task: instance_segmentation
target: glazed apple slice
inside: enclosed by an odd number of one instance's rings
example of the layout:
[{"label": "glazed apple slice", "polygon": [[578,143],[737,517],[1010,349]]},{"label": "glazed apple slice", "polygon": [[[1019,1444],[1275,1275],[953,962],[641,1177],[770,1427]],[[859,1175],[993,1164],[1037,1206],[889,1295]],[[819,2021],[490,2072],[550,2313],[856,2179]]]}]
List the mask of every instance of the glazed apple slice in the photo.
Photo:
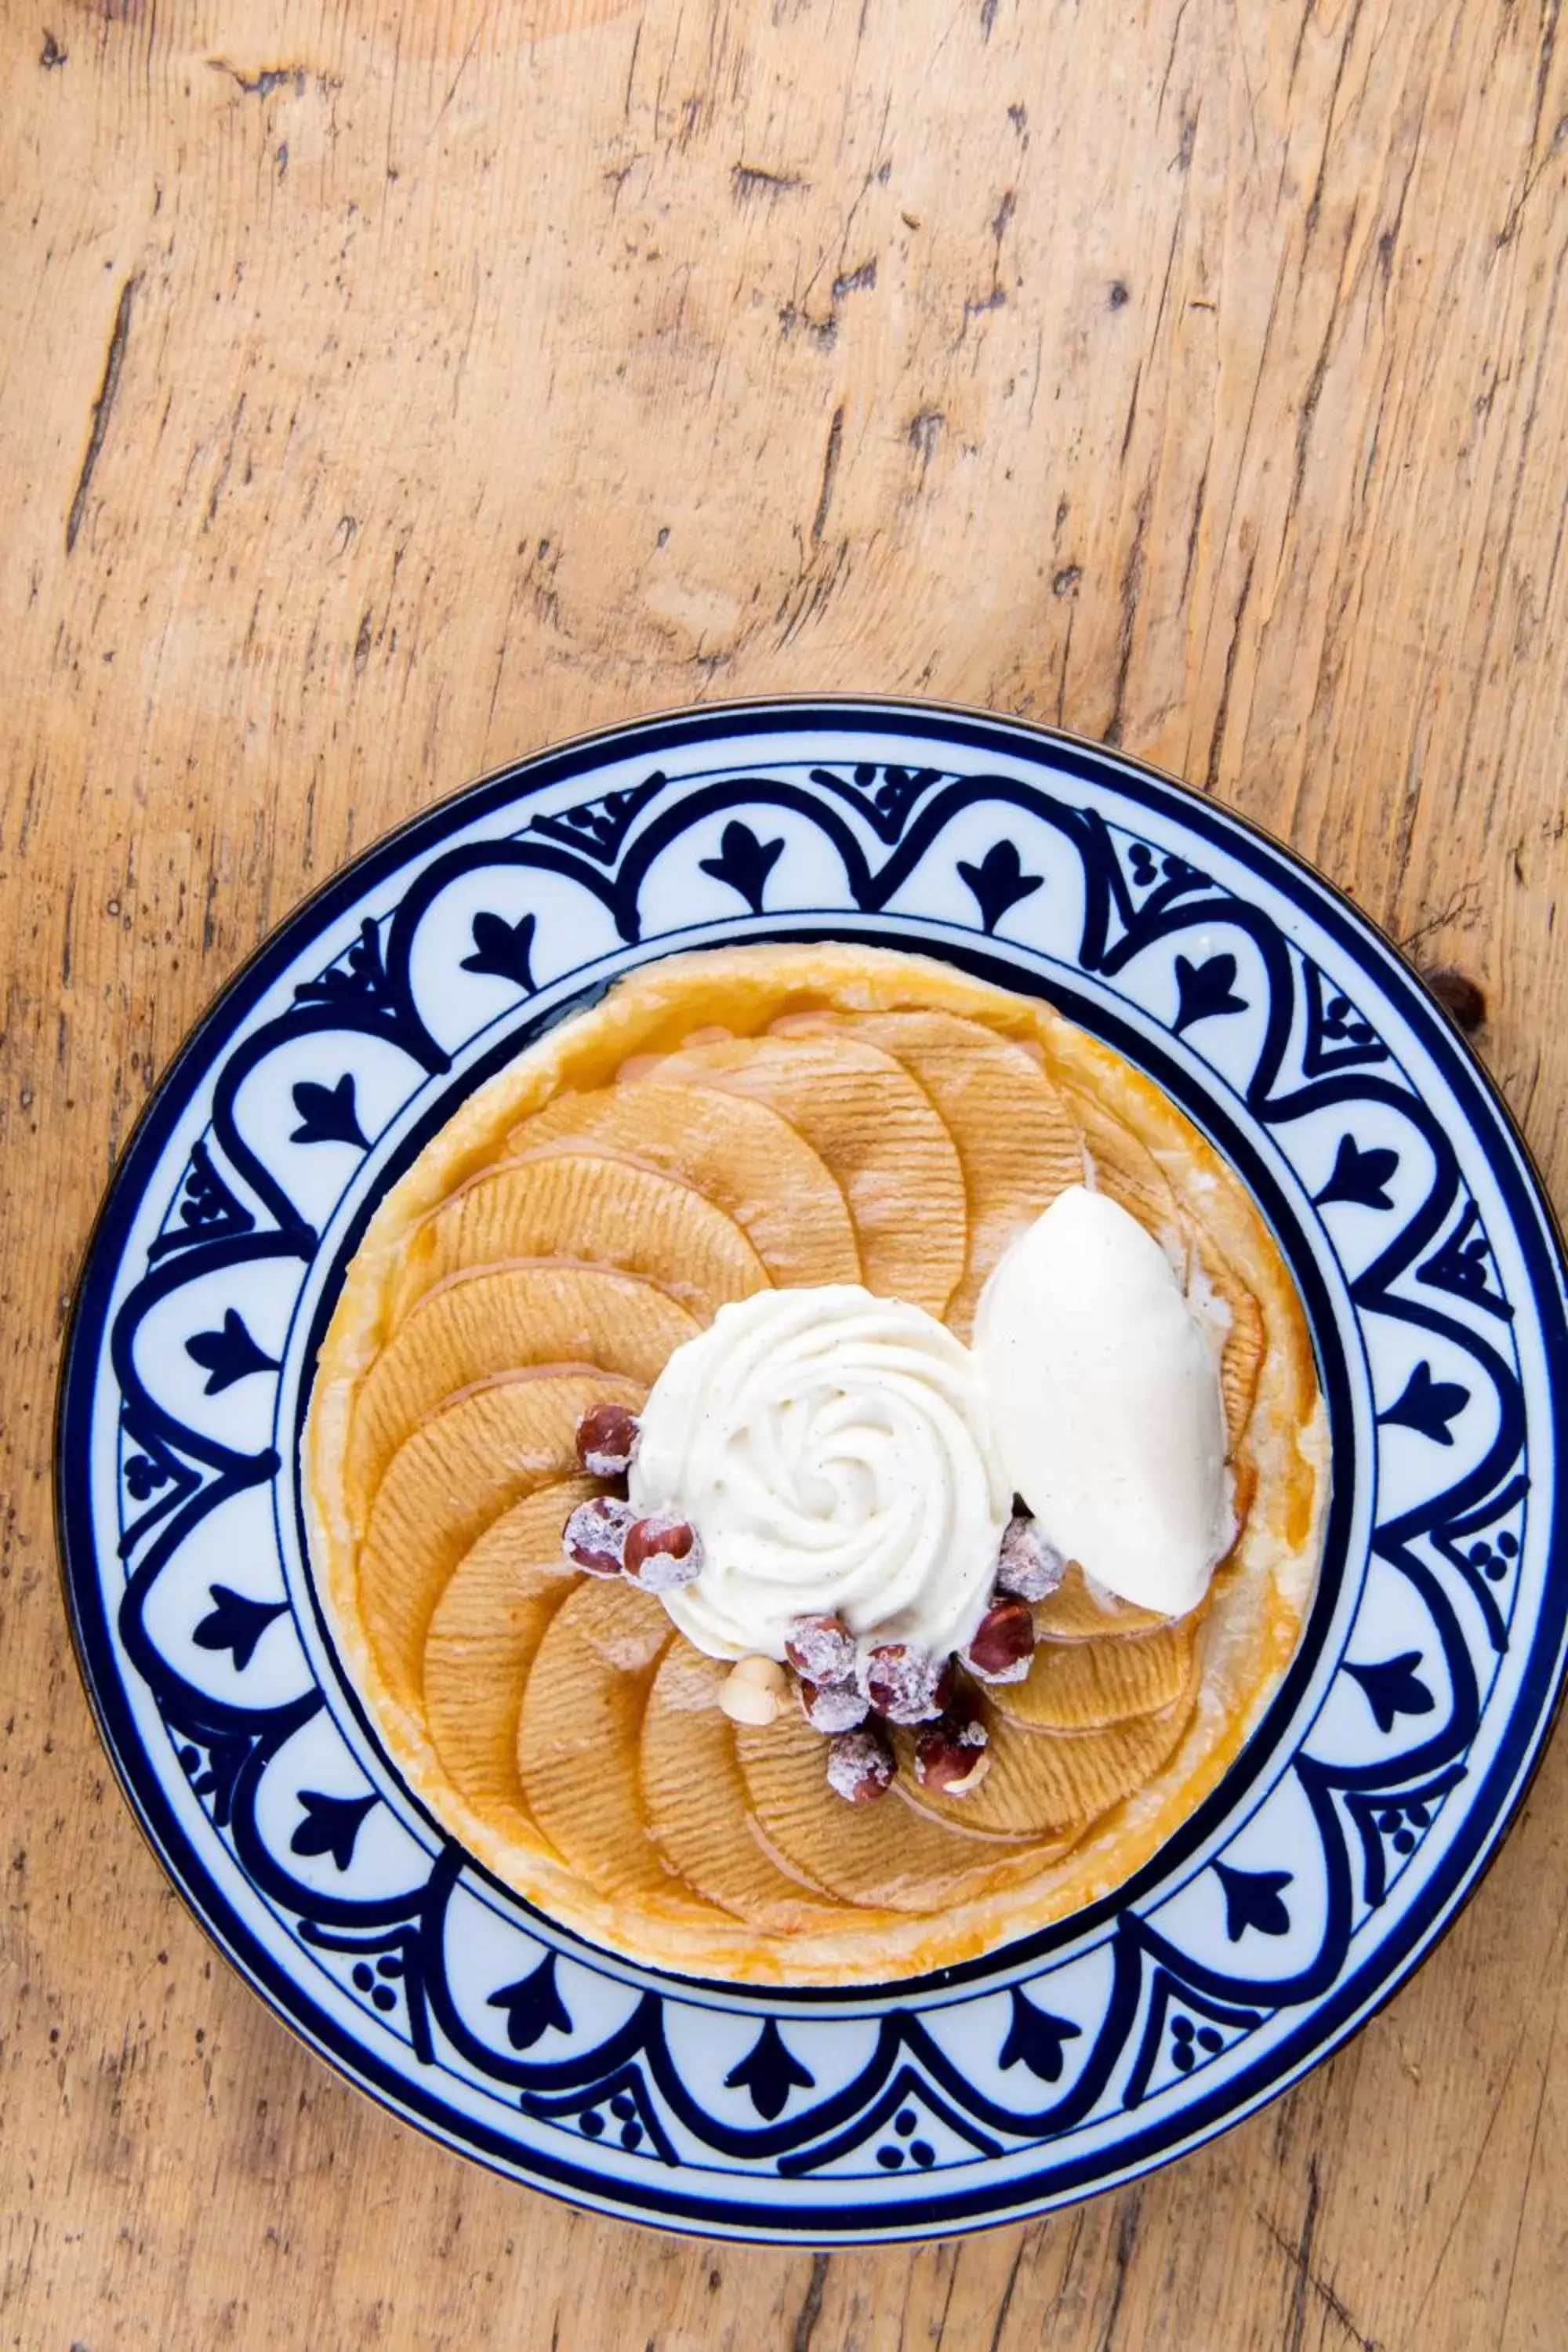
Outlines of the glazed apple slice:
[{"label": "glazed apple slice", "polygon": [[1195,1623],[1190,1619],[1167,1624],[1150,1633],[1121,1638],[1038,1644],[1028,1676],[1022,1683],[988,1686],[986,1700],[994,1712],[1019,1728],[1042,1732],[1085,1732],[1159,1711],[1177,1701],[1191,1679]]},{"label": "glazed apple slice", "polygon": [[958,1815],[969,1827],[1024,1839],[1082,1834],[1083,1829],[1150,1780],[1168,1761],[1182,1738],[1192,1710],[1191,1685],[1173,1705],[1155,1713],[1110,1724],[1100,1730],[1050,1735],[1019,1727],[986,1706],[990,1768],[978,1787],[960,1799],[946,1798],[918,1784],[912,1772],[912,1737],[900,1731],[894,1739],[900,1761],[900,1786],[911,1807],[937,1821]]},{"label": "glazed apple slice", "polygon": [[613,1266],[657,1282],[705,1324],[722,1302],[770,1286],[766,1267],[735,1222],[690,1187],[650,1168],[589,1152],[563,1151],[500,1162],[469,1179],[416,1229],[393,1288],[392,1321],[400,1324],[416,1299],[460,1269],[517,1258],[560,1258]]},{"label": "glazed apple slice", "polygon": [[860,1280],[860,1258],[845,1195],[824,1162],[797,1129],[764,1102],[713,1088],[648,1081],[562,1096],[512,1130],[507,1148],[511,1154],[582,1143],[594,1150],[640,1162],[690,1185],[736,1221],[779,1286],[805,1286]]},{"label": "glazed apple slice", "polygon": [[1067,1643],[1152,1633],[1171,1621],[1107,1592],[1091,1589],[1079,1565],[1069,1561],[1059,1587],[1043,1601],[1032,1604],[1037,1636],[1041,1643]]},{"label": "glazed apple slice", "polygon": [[671,1917],[713,1921],[719,1915],[673,1872],[647,1832],[639,1772],[639,1739],[645,1706],[658,1660],[675,1634],[661,1604],[626,1581],[613,1580],[584,1581],[557,1612],[542,1641],[525,1684],[518,1728],[518,1768],[528,1810],[574,1872],[605,1896]]},{"label": "glazed apple slice", "polygon": [[735,1750],[733,1727],[721,1708],[718,1697],[731,1669],[677,1636],[657,1671],[644,1716],[641,1737],[642,1792],[649,1831],[677,1870],[703,1895],[752,1926],[776,1934],[830,1932],[843,1925],[843,1909],[770,1856],[759,1836]]},{"label": "glazed apple slice", "polygon": [[504,1376],[450,1401],[422,1423],[393,1456],[372,1503],[357,1574],[362,1617],[379,1668],[395,1699],[411,1708],[418,1705],[425,1642],[437,1604],[458,1562],[501,1512],[541,1487],[576,1473],[575,1428],[587,1405],[605,1398],[640,1406],[642,1385],[597,1371],[563,1373],[542,1370]]},{"label": "glazed apple slice", "polygon": [[826,1780],[827,1743],[798,1716],[786,1716],[763,1727],[736,1727],[735,1746],[753,1811],[771,1848],[794,1868],[850,1906],[921,1914],[1001,1889],[1041,1865],[1039,1844],[973,1840],[897,1801],[904,1792],[902,1774],[892,1793],[865,1807],[849,1804],[833,1791]]},{"label": "glazed apple slice", "polygon": [[850,1034],[893,1055],[923,1087],[951,1135],[963,1170],[967,1199],[967,1254],[962,1276],[948,1303],[945,1320],[967,1341],[981,1287],[1010,1242],[1067,1187],[1083,1181],[1083,1139],[1059,1092],[1029,1052],[976,1022],[942,1012],[908,1011],[856,1015],[842,1024]]},{"label": "glazed apple slice", "polygon": [[521,1499],[492,1524],[459,1562],[436,1608],[425,1643],[423,1675],[426,1722],[444,1769],[458,1791],[494,1830],[526,1847],[549,1850],[524,1804],[517,1768],[517,1729],[524,1680],[550,1621],[582,1579],[561,1554],[562,1528],[574,1505],[598,1490],[594,1482],[580,1478],[557,1481]]},{"label": "glazed apple slice", "polygon": [[359,1516],[387,1462],[414,1428],[448,1396],[510,1369],[592,1364],[649,1386],[676,1348],[700,1329],[696,1318],[667,1292],[647,1279],[610,1268],[559,1263],[523,1263],[508,1265],[479,1265],[449,1276],[418,1300],[364,1375],[355,1402],[347,1453],[346,1486],[351,1509]]},{"label": "glazed apple slice", "polygon": [[875,1292],[905,1299],[940,1316],[963,1272],[967,1208],[963,1173],[952,1139],[925,1091],[894,1057],[838,1030],[713,1041],[687,1047],[654,1064],[648,1076],[662,1084],[690,1084],[762,1100],[795,1127],[835,1176],[847,1201],[858,1241],[863,1282]]}]

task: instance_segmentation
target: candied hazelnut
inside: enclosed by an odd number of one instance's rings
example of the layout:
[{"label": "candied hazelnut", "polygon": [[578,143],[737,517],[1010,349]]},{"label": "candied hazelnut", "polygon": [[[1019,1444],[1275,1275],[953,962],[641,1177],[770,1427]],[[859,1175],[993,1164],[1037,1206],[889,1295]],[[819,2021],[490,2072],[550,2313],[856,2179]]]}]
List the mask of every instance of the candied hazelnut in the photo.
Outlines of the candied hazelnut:
[{"label": "candied hazelnut", "polygon": [[1060,1586],[1067,1565],[1062,1556],[1043,1538],[1037,1522],[1026,1515],[1014,1516],[1001,1543],[996,1577],[997,1590],[1029,1601],[1042,1601]]},{"label": "candied hazelnut", "polygon": [[1022,1681],[1028,1674],[1035,1648],[1035,1631],[1027,1603],[1014,1596],[994,1602],[984,1616],[966,1650],[962,1654],[964,1664],[983,1681],[1002,1684]]},{"label": "candied hazelnut", "polygon": [[836,1614],[803,1615],[793,1622],[785,1640],[785,1656],[802,1677],[818,1685],[836,1685],[853,1681],[857,1656],[855,1638],[843,1618]]},{"label": "candied hazelnut", "polygon": [[563,1528],[563,1548],[566,1558],[576,1566],[595,1576],[615,1577],[623,1571],[626,1538],[635,1517],[628,1505],[612,1496],[595,1496],[580,1503],[571,1513]]},{"label": "candied hazelnut", "polygon": [[799,1685],[800,1701],[806,1721],[817,1731],[830,1735],[854,1729],[863,1723],[869,1710],[869,1702],[853,1683],[819,1685],[803,1677]]},{"label": "candied hazelnut", "polygon": [[921,1732],[916,1743],[914,1759],[915,1777],[920,1783],[942,1794],[961,1797],[977,1789],[988,1771],[991,1764],[986,1728],[978,1718],[948,1713]]},{"label": "candied hazelnut", "polygon": [[906,1725],[922,1721],[942,1712],[937,1695],[943,1668],[927,1651],[916,1643],[887,1643],[872,1647],[860,1656],[857,1669],[858,1686],[875,1711],[891,1722]]},{"label": "candied hazelnut", "polygon": [[659,1593],[692,1582],[700,1572],[702,1562],[701,1546],[692,1525],[671,1515],[655,1515],[634,1521],[626,1532],[623,1558],[624,1570],[628,1579],[652,1593]]},{"label": "candied hazelnut", "polygon": [[829,1786],[841,1797],[852,1804],[871,1803],[885,1794],[893,1778],[894,1758],[881,1732],[870,1727],[840,1733],[830,1741],[826,1775]]},{"label": "candied hazelnut", "polygon": [[609,1478],[624,1475],[629,1467],[639,1430],[637,1417],[625,1404],[608,1402],[590,1406],[580,1418],[576,1431],[576,1452],[583,1467],[593,1476]]}]

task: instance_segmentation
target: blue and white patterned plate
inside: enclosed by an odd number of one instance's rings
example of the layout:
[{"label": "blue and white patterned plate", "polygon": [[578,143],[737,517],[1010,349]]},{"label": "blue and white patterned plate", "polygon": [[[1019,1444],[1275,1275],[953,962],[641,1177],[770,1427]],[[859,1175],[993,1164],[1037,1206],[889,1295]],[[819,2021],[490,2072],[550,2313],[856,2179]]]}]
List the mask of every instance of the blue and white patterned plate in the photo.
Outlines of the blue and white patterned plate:
[{"label": "blue and white patterned plate", "polygon": [[[1385,942],[1296,859],[1216,807],[1124,759],[1012,723],[919,705],[836,703],[714,708],[596,736],[491,779],[421,815],[296,912],[232,985],[171,1069],[125,1157],[89,1249],[61,1386],[59,1513],[69,1612],[100,1727],[136,1813],[194,1911],[267,2001],[356,2083],[449,2146],[589,2207],[712,2234],[821,2242],[930,2235],[1034,2213],[1145,2170],[1247,2115],[1343,2041],[1413,1969],[1453,1917],[1502,1835],[1541,1749],[1563,1679],[1567,1584],[1559,1550],[1568,1356],[1563,1261],[1548,1209],[1509,1120],[1468,1051]],[[314,1356],[345,1262],[380,1194],[470,1090],[549,1024],[648,958],[712,941],[818,935],[916,948],[1056,1003],[1151,1071],[1245,1175],[1289,1257],[1310,1313],[1331,1415],[1334,1485],[1321,1586],[1300,1654],[1244,1757],[1177,1837],[1116,1898],[976,1963],[880,1990],[748,1990],[659,1976],[564,1934],[477,1867],[398,1782],[337,1667],[302,1543],[296,1459]]]}]

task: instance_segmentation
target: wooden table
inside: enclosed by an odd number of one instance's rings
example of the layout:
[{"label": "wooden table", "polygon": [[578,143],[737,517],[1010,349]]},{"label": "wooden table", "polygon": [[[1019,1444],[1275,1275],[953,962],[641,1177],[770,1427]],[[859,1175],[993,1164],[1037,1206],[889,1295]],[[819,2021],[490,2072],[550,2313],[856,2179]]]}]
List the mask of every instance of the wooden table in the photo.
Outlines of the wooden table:
[{"label": "wooden table", "polygon": [[652,707],[766,689],[903,689],[1043,717],[1152,756],[1297,843],[1421,958],[1462,966],[1487,992],[1482,1045],[1561,1198],[1568,1180],[1566,887],[1568,57],[1553,0],[33,0],[0,28],[0,483],[3,1275],[0,1851],[0,2337],[20,2347],[547,2346],[572,2352],[1288,2347],[1414,2352],[1568,2341],[1568,1744],[1560,1740],[1490,1880],[1418,1981],[1296,2094],[1174,2170],[1040,2225],[913,2251],[776,2253],[676,2242],[583,2217],[465,2168],[367,2105],[301,2051],[209,1950],[138,1839],[88,1723],[55,1587],[47,1473],[57,1344],[93,1206],[130,1122],[187,1025],[251,945],[311,886],[407,811],[548,739]]}]

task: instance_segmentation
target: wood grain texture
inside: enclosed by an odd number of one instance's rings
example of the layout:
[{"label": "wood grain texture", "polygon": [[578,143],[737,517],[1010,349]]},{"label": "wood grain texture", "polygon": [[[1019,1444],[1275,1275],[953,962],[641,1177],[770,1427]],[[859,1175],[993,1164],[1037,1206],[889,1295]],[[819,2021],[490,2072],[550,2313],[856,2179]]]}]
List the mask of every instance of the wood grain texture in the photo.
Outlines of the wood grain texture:
[{"label": "wood grain texture", "polygon": [[340,2086],[213,1958],[139,1842],[89,1726],[56,1595],[47,1499],[50,1401],[61,1319],[100,1187],[157,1072],[220,981],[300,894],[393,822],[491,763],[634,710],[763,689],[912,689],[1044,717],[1153,756],[1297,843],[1421,957],[1462,964],[1488,992],[1485,1050],[1561,1199],[1567,1184],[1566,838],[1568,58],[1555,0],[1131,0],[1116,10],[1051,0],[14,0],[0,15],[0,1152],[4,1153],[0,1741],[0,2339],[25,2347],[397,2345],[847,2352],[1266,2347],[1320,2352],[1562,2346],[1568,2257],[1568,1747],[1559,1742],[1489,1882],[1435,1959],[1355,2044],[1285,2101],[1176,2169],[1038,2226],[910,2252],[777,2254],[679,2242],[573,2214],[446,2158]]}]

